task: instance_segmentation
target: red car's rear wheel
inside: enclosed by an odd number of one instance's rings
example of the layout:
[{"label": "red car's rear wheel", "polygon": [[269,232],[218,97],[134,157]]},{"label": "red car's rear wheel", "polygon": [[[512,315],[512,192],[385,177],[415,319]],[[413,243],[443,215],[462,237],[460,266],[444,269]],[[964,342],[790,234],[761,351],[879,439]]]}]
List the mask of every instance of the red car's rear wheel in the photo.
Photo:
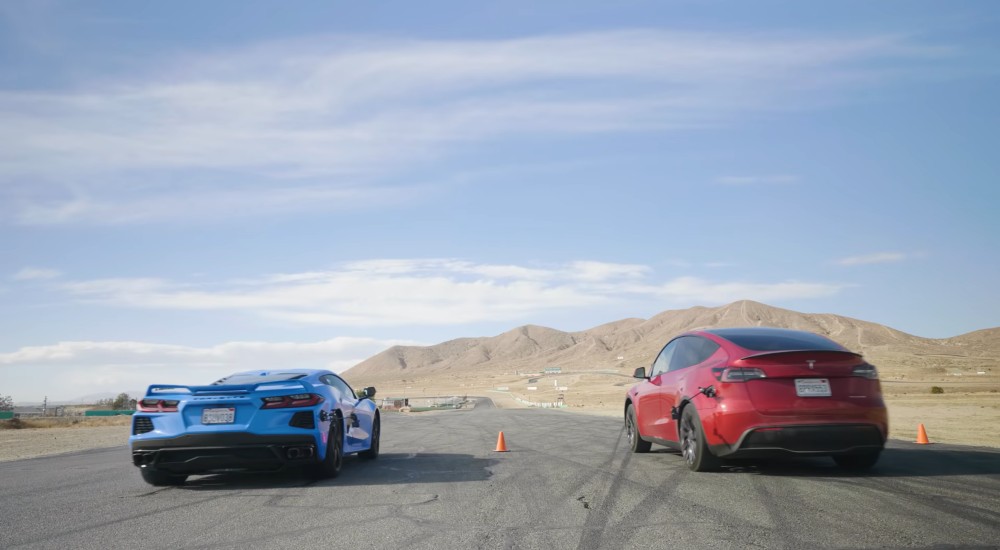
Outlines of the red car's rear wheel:
[{"label": "red car's rear wheel", "polygon": [[689,404],[683,408],[679,429],[679,437],[682,455],[691,470],[699,472],[717,470],[721,463],[717,457],[711,454],[705,439],[703,428],[694,405]]}]

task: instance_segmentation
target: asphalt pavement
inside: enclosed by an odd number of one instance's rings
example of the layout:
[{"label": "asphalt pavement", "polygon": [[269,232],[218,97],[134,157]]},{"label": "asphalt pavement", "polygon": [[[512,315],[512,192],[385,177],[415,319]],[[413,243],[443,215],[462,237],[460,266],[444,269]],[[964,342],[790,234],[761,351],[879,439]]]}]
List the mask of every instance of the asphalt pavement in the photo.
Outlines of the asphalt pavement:
[{"label": "asphalt pavement", "polygon": [[[0,464],[0,549],[212,548],[543,549],[660,548],[1000,548],[1000,452],[992,449],[892,441],[874,471],[861,475],[842,472],[828,459],[741,463],[717,473],[690,473],[677,453],[663,449],[639,456],[628,453],[620,420],[559,411],[494,409],[487,400],[474,409],[408,415],[384,414],[381,458],[372,462],[349,457],[339,478],[315,482],[294,474],[200,476],[177,488],[154,488],[142,482],[125,446]],[[498,432],[503,430],[510,453],[494,453]]]}]

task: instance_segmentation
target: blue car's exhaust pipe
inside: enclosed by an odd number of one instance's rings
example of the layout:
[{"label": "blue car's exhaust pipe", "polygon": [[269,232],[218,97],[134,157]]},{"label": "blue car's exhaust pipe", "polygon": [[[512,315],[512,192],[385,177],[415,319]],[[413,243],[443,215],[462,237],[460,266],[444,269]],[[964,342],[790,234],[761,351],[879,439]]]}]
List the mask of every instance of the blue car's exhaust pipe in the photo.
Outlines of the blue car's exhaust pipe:
[{"label": "blue car's exhaust pipe", "polygon": [[290,460],[300,460],[313,458],[314,454],[314,449],[310,446],[305,446],[301,447],[289,447],[286,451],[286,457]]}]

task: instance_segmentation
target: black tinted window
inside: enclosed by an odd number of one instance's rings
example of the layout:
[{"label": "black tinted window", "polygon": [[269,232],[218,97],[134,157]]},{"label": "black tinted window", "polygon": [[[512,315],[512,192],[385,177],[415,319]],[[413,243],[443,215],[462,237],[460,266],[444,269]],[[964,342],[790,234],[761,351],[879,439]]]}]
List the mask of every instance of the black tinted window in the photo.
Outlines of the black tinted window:
[{"label": "black tinted window", "polygon": [[670,362],[669,370],[674,371],[695,365],[704,361],[710,357],[720,346],[707,339],[695,336],[686,336],[679,339],[677,348]]},{"label": "black tinted window", "polygon": [[836,351],[842,351],[846,348],[824,337],[805,332],[778,330],[756,332],[758,331],[718,330],[712,332],[723,337],[739,346],[750,350],[761,351],[825,350]]},{"label": "black tinted window", "polygon": [[667,344],[661,351],[654,363],[651,370],[650,377],[656,376],[667,371],[671,361],[671,358],[677,346],[678,339]]},{"label": "black tinted window", "polygon": [[268,372],[266,373],[240,373],[231,375],[212,383],[212,385],[245,385],[292,380],[299,380],[307,375],[300,373],[292,373]]},{"label": "black tinted window", "polygon": [[355,397],[355,394],[348,384],[340,378],[334,375],[327,375],[322,378],[323,382],[339,390],[341,394],[341,399],[351,399]]}]

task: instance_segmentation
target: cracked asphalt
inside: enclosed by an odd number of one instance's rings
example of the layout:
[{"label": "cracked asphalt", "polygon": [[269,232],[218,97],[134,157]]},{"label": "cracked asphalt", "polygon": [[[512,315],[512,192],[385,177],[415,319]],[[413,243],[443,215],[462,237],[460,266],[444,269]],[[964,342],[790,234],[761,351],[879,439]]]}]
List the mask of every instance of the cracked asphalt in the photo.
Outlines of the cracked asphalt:
[{"label": "cracked asphalt", "polygon": [[[1000,452],[992,449],[943,445],[922,446],[892,440],[877,469],[863,476],[842,472],[828,459],[740,463],[715,474],[690,473],[676,453],[664,449],[640,456],[628,453],[620,420],[548,410],[501,410],[484,401],[476,409],[412,415],[385,414],[381,457],[373,462],[348,457],[338,479],[313,482],[295,474],[192,477],[184,487],[155,489],[143,483],[124,446],[0,464],[0,548],[214,548],[435,548],[570,549],[690,547],[703,548],[1000,548]],[[499,430],[504,431],[509,453],[493,452]]]}]

